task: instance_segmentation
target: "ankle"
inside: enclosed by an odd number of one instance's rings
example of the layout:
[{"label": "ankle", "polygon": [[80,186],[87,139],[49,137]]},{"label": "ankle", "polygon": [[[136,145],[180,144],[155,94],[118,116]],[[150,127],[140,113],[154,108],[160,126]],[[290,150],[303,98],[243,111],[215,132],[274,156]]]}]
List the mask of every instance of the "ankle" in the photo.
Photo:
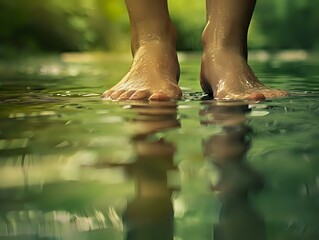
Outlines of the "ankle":
[{"label": "ankle", "polygon": [[164,23],[157,23],[159,22],[143,24],[143,26],[139,26],[132,30],[132,37],[131,41],[132,49],[133,53],[139,48],[142,46],[151,42],[159,42],[164,44],[168,47],[176,48],[177,36],[177,32],[171,20],[169,20]]},{"label": "ankle", "polygon": [[203,31],[201,41],[202,39],[203,52],[212,54],[216,55],[228,53],[233,55],[237,55],[246,58],[247,56],[247,41],[246,37],[235,36],[237,34],[230,34],[229,31],[225,31],[225,29],[219,29],[218,26],[213,24],[209,21]]}]

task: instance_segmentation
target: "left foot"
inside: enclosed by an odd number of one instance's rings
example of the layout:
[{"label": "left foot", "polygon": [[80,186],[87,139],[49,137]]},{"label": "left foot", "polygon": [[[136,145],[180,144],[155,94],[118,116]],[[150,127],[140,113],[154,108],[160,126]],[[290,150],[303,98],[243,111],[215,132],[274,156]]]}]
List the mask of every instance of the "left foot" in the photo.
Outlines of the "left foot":
[{"label": "left foot", "polygon": [[234,51],[230,50],[204,50],[204,53],[202,57],[200,80],[201,85],[204,92],[213,95],[214,99],[235,99],[260,100],[283,97],[288,95],[286,92],[264,86],[257,78],[247,63],[245,56],[242,56]]},{"label": "left foot", "polygon": [[[129,71],[120,82],[110,89],[103,94],[104,99],[121,100],[148,100],[165,101],[176,100],[180,98],[183,93],[178,85],[180,70],[176,50],[176,32],[174,27],[169,20],[164,29],[163,32],[158,30],[154,36],[150,34],[145,37],[132,37],[132,44],[133,62]],[[154,27],[154,31],[158,28]]]},{"label": "left foot", "polygon": [[120,82],[110,89],[104,92],[103,96],[105,99],[120,100],[149,100],[166,101],[179,99],[181,97],[182,93],[178,85],[179,73],[179,67],[176,52],[174,47],[160,40],[153,41],[145,43],[139,47],[134,56],[134,59],[131,67],[129,71]]}]

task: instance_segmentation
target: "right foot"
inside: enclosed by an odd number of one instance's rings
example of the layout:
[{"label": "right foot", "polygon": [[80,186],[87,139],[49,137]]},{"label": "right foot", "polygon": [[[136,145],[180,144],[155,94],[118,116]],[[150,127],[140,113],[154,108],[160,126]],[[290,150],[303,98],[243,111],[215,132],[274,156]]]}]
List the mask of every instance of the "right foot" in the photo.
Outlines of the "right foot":
[{"label": "right foot", "polygon": [[134,57],[132,65],[129,71],[120,82],[110,89],[103,93],[103,99],[120,100],[150,100],[165,101],[179,99],[182,94],[181,90],[178,85],[179,75],[179,66],[175,48],[175,44],[162,40],[158,38],[143,41],[134,53]]},{"label": "right foot", "polygon": [[247,0],[243,1],[231,0],[207,0],[207,24],[202,34],[203,53],[201,65],[200,82],[203,90],[218,100],[226,99],[233,100],[260,100],[283,97],[288,95],[287,92],[267,87],[260,82],[250,67],[247,62],[247,33],[250,21],[255,5],[255,0]]},{"label": "right foot", "polygon": [[244,56],[230,50],[224,51],[205,50],[202,58],[200,82],[203,90],[207,93],[212,95],[216,99],[225,99],[240,100],[244,99],[251,100],[260,100],[283,97],[289,95],[284,91],[270,88],[263,85],[257,78],[249,66]]}]

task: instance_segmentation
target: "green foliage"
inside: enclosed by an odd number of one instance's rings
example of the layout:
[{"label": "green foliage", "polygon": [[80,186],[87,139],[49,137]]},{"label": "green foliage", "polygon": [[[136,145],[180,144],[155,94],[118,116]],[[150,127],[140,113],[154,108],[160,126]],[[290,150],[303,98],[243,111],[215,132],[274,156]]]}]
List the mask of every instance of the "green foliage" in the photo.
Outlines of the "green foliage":
[{"label": "green foliage", "polygon": [[[32,0],[25,1],[12,0],[0,0],[0,20],[3,24],[0,33],[1,44],[0,49],[0,54],[10,52],[15,53],[22,50],[35,51],[78,51],[104,49],[108,50],[129,48],[129,24],[124,1],[114,0]],[[249,33],[249,48],[258,49],[262,48],[270,50],[283,49],[319,49],[319,35],[317,30],[319,21],[319,16],[316,11],[319,7],[319,2],[310,0],[270,0],[266,1],[258,1]],[[201,50],[201,33],[205,24],[205,0],[188,0],[186,5],[185,0],[171,0],[169,4],[171,15],[178,32],[178,50]]]},{"label": "green foliage", "polygon": [[[257,21],[265,41],[257,43],[255,46],[259,48],[276,49],[309,49],[318,48],[319,44],[319,38],[318,29],[319,17],[317,13],[319,6],[319,2],[310,0],[285,0],[277,1],[272,0],[272,1],[259,1],[257,7],[255,14],[255,21]],[[254,38],[254,31],[251,37]]]},{"label": "green foliage", "polygon": [[205,11],[205,1],[188,1],[186,6],[184,0],[176,0],[172,1],[169,1],[169,5],[172,19],[176,27],[178,34],[178,39],[177,46],[178,50],[188,51],[195,50],[201,50],[201,34],[204,28],[206,16]]},{"label": "green foliage", "polygon": [[[0,52],[27,50],[36,51],[40,50],[51,51],[68,51],[89,50],[107,47],[109,42],[114,41],[113,37],[118,35],[113,33],[120,31],[114,29],[117,24],[112,20],[117,19],[109,16],[114,16],[114,3],[111,8],[108,8],[106,3],[111,1],[89,0],[45,0],[47,1],[37,0],[20,1],[16,0],[0,0],[0,20],[3,24],[0,33],[1,44],[0,48]],[[126,13],[123,6],[123,13]]]}]

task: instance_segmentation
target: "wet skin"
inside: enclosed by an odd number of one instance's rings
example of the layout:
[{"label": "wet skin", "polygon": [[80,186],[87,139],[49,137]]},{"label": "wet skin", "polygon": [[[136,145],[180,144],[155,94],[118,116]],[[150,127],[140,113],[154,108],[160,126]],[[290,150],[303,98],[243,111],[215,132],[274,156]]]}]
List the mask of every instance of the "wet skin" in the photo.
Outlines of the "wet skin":
[{"label": "wet skin", "polygon": [[131,46],[133,58],[132,66],[129,71],[119,83],[103,94],[103,98],[115,100],[143,100],[147,99],[152,100],[165,101],[173,99],[178,99],[183,95],[178,85],[179,75],[179,65],[176,52],[176,40],[177,38],[176,31],[169,16],[168,10],[167,1],[163,0],[126,0],[126,5],[130,19],[131,29]]},{"label": "wet skin", "polygon": [[[200,84],[204,92],[211,95],[216,99],[238,99],[261,100],[282,97],[289,95],[284,91],[269,88],[263,85],[254,74],[247,62],[247,32],[255,5],[255,0],[206,0],[207,16],[207,24],[202,36],[203,51],[200,76]],[[131,29],[131,46],[133,57],[133,61],[130,69],[120,82],[110,89],[103,93],[104,99],[115,100],[149,100],[166,101],[180,99],[182,92],[178,85],[180,71],[176,51],[176,31],[170,18],[166,0],[125,0],[130,19]]]},{"label": "wet skin", "polygon": [[159,39],[155,39],[144,43],[137,50],[130,70],[119,83],[109,90],[104,93],[104,97],[117,100],[142,100],[146,99],[153,100],[164,100],[177,99],[181,97],[182,93],[178,85],[179,73],[179,67],[176,53],[170,45]]}]

